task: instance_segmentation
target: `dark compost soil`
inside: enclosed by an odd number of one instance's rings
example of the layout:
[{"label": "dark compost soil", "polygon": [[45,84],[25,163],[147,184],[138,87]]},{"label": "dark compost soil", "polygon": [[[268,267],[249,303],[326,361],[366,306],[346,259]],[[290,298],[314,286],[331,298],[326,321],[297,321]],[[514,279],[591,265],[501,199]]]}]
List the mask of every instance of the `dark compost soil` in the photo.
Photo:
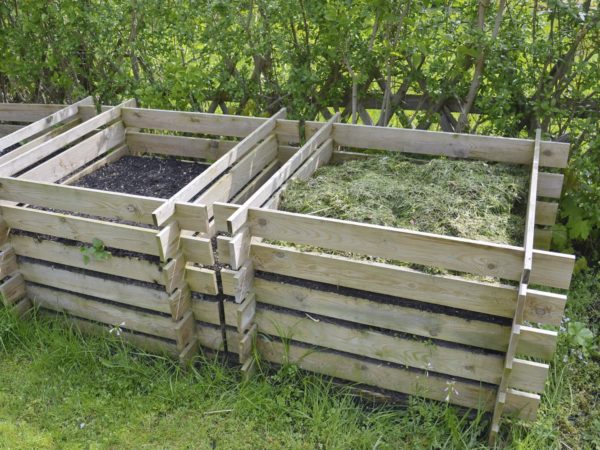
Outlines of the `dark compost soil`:
[{"label": "dark compost soil", "polygon": [[81,178],[74,183],[75,186],[159,198],[169,198],[206,169],[208,165],[200,163],[183,161],[172,158],[165,158],[134,156],[128,155]]}]

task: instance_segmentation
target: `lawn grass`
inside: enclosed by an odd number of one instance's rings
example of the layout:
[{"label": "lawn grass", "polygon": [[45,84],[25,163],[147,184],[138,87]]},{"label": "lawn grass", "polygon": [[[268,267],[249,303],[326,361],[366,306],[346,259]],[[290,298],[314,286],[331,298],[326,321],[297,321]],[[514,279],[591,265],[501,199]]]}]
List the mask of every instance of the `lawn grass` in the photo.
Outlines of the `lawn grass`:
[{"label": "lawn grass", "polygon": [[[485,448],[488,419],[483,417],[472,418],[448,405],[412,398],[408,406],[372,405],[357,401],[350,390],[332,384],[326,379],[301,372],[293,364],[262,372],[249,381],[242,382],[237,371],[214,359],[202,360],[185,372],[167,358],[149,355],[127,346],[107,330],[105,337],[86,337],[69,328],[63,320],[35,317],[28,321],[19,321],[0,310],[0,448],[206,448],[247,449],[264,448],[324,449],[401,448]],[[538,420],[532,424],[515,423],[502,428],[502,444],[512,448],[597,448],[600,444],[600,413],[598,394],[600,371],[598,361],[569,347],[567,336],[563,333]],[[589,323],[600,308],[600,283],[597,273],[589,271],[576,276],[570,296],[568,315],[572,321],[583,321],[598,335],[598,324]]]}]

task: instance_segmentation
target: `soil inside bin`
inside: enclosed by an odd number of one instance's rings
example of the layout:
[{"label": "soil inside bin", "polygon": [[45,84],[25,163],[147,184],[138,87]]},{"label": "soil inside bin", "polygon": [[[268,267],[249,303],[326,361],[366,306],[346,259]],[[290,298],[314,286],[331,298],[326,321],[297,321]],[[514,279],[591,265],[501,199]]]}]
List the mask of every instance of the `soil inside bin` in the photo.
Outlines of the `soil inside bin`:
[{"label": "soil inside bin", "polygon": [[183,161],[173,158],[164,158],[127,155],[77,180],[73,185],[83,187],[165,199],[170,197],[210,166],[202,163]]}]

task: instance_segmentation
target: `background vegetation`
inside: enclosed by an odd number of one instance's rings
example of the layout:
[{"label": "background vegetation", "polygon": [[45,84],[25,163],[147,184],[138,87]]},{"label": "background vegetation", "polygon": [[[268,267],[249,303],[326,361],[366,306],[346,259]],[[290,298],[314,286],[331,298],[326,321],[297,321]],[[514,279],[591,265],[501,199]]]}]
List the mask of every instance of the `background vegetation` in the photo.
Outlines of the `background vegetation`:
[{"label": "background vegetation", "polygon": [[295,118],[312,119],[340,110],[345,121],[511,136],[529,136],[540,125],[547,138],[567,140],[573,144],[570,164],[555,246],[562,250],[576,249],[589,260],[598,260],[600,232],[599,50],[600,36],[598,1],[552,0],[546,1],[466,0],[202,0],[8,0],[0,3],[0,101],[68,102],[93,93],[104,104],[114,104],[127,97],[136,97],[143,106],[254,115],[271,113],[286,105]]}]

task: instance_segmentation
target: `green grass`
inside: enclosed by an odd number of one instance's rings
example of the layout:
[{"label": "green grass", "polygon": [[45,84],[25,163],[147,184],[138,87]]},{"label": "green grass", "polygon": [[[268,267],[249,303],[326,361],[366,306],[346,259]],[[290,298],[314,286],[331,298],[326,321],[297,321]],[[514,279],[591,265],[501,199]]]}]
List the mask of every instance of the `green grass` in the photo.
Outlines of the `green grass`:
[{"label": "green grass", "polygon": [[[199,361],[194,369],[183,371],[167,358],[145,354],[127,346],[108,333],[106,337],[85,337],[67,327],[63,321],[38,318],[19,322],[4,311],[0,311],[0,448],[208,448],[247,449],[264,448],[342,449],[433,448],[485,448],[487,418],[471,420],[450,406],[412,398],[408,407],[387,405],[371,406],[357,401],[349,390],[334,386],[325,379],[303,373],[293,365],[285,365],[276,371],[262,372],[248,382],[242,382],[236,369],[227,367],[214,360]],[[532,424],[517,423],[503,427],[502,443],[512,448],[594,448],[600,445],[600,409],[597,398],[600,375],[599,362],[589,358],[579,359],[577,350],[568,350],[566,337],[562,335],[551,378],[537,421]],[[571,296],[568,315],[571,319],[587,322],[600,307],[600,283],[596,274],[589,272],[578,275]],[[598,334],[596,324],[590,326]]]}]

